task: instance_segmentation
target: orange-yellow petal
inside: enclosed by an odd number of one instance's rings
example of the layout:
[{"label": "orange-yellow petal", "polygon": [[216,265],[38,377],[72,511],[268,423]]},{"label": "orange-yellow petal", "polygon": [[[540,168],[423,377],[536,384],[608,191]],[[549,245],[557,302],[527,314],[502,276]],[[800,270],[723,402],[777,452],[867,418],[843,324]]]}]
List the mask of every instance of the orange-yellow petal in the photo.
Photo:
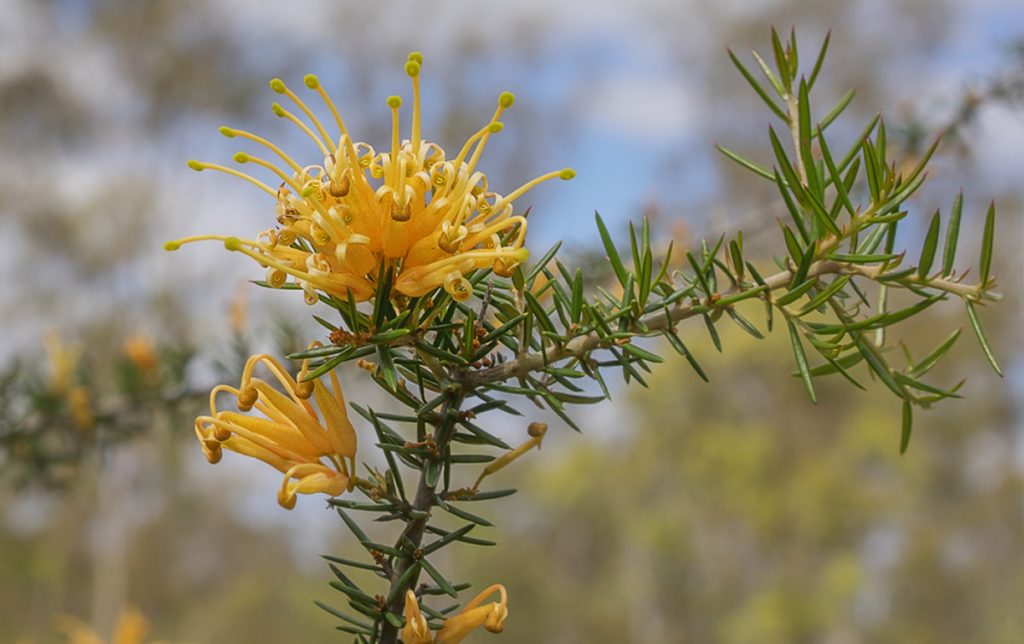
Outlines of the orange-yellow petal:
[{"label": "orange-yellow petal", "polygon": [[[446,620],[441,630],[437,632],[435,641],[439,644],[458,644],[472,631],[482,625],[491,633],[502,633],[504,621],[508,615],[507,604],[507,595],[504,586],[496,584],[486,589],[469,602],[458,614]],[[500,596],[500,601],[482,605],[482,601],[494,592],[498,592]]]},{"label": "orange-yellow petal", "polygon": [[408,590],[406,594],[405,603],[405,617],[406,623],[401,632],[403,644],[431,644],[433,640],[432,634],[428,626],[427,621],[423,616],[416,597],[412,590]]},{"label": "orange-yellow petal", "polygon": [[287,509],[295,508],[297,494],[325,493],[331,496],[336,496],[344,492],[348,484],[348,477],[319,463],[313,464],[302,464],[296,465],[287,470],[278,493],[278,503]]}]

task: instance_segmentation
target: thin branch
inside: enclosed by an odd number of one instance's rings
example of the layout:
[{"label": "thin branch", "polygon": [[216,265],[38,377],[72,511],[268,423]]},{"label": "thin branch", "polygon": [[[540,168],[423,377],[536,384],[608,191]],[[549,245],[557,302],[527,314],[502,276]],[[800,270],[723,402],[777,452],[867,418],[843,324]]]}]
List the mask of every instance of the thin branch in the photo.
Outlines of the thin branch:
[{"label": "thin branch", "polygon": [[[549,349],[544,353],[529,353],[518,356],[513,360],[488,368],[466,373],[460,381],[465,391],[471,391],[479,386],[524,376],[571,357],[582,358],[593,351],[611,346],[615,343],[594,332],[575,337],[562,347]],[[661,311],[642,317],[638,326],[649,331],[651,335],[668,330],[678,322],[706,312],[707,305],[680,301],[666,312]],[[977,286],[967,285],[944,279],[921,279],[914,276],[895,282],[902,285],[908,282],[917,286],[934,288],[970,299],[986,298],[995,301],[1001,298],[999,294],[986,292]],[[832,274],[847,274],[876,279],[880,276],[884,265],[861,265],[829,260],[822,260],[812,264],[807,273],[808,278]],[[765,285],[770,292],[787,286],[792,282],[793,272],[786,270],[765,278]],[[738,293],[741,289],[733,287],[723,295]]]}]

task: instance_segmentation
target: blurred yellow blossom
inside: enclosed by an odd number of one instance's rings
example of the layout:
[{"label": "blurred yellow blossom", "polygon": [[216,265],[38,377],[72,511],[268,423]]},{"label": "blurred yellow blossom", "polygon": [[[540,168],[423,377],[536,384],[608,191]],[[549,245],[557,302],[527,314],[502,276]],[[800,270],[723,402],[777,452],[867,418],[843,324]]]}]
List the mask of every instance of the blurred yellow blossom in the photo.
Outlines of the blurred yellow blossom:
[{"label": "blurred yellow blossom", "polygon": [[389,149],[378,154],[369,144],[353,141],[333,101],[313,74],[303,78],[307,89],[317,93],[334,119],[338,134],[332,135],[305,102],[279,79],[271,80],[270,87],[293,102],[306,120],[274,102],[273,113],[295,124],[316,145],[322,164],[302,165],[269,140],[246,131],[224,126],[220,133],[230,138],[244,138],[264,147],[280,160],[275,163],[242,151],[233,156],[236,163],[257,165],[273,173],[281,181],[277,189],[234,168],[190,160],[193,170],[214,169],[245,179],[271,196],[276,202],[277,226],[251,239],[214,235],[196,236],[169,242],[164,247],[174,251],[183,243],[211,239],[223,241],[227,249],[245,254],[267,269],[267,284],[281,288],[290,279],[305,292],[307,303],[316,303],[319,291],[344,300],[365,301],[374,295],[385,272],[392,271],[392,289],[405,296],[419,297],[441,286],[456,300],[466,300],[473,291],[464,274],[476,269],[490,268],[505,277],[529,255],[523,244],[527,226],[526,217],[514,214],[512,203],[541,182],[556,178],[571,179],[575,173],[571,169],[549,172],[504,195],[491,191],[485,174],[477,166],[489,138],[504,127],[498,117],[515,102],[512,93],[501,93],[496,111],[450,160],[440,146],[421,136],[420,72],[423,56],[412,52],[404,67],[413,84],[412,122],[408,139],[400,139],[399,109],[403,100],[395,95],[386,101],[391,111],[392,131]]},{"label": "blurred yellow blossom", "polygon": [[229,303],[229,310],[230,330],[236,335],[242,334],[245,330],[248,324],[248,316],[249,308],[247,284],[243,282],[238,285],[235,293]]},{"label": "blurred yellow blossom", "polygon": [[[278,495],[278,502],[287,509],[295,507],[297,493],[311,494],[321,492],[335,497],[351,487],[355,468],[356,434],[347,414],[345,401],[336,374],[330,373],[330,388],[319,379],[312,382],[300,382],[308,367],[304,363],[297,382],[278,361],[269,355],[261,354],[250,357],[246,363],[239,388],[223,385],[216,386],[210,393],[210,415],[197,417],[195,431],[209,463],[217,463],[222,458],[222,447],[264,461],[285,474]],[[217,408],[217,395],[226,391],[236,397],[238,411],[222,411]],[[269,370],[285,393],[263,380],[253,376],[254,367],[261,364]],[[254,406],[264,417],[246,415]],[[310,398],[317,404],[320,415],[311,403]]]},{"label": "blurred yellow blossom", "polygon": [[82,385],[76,382],[76,375],[82,352],[81,346],[76,344],[72,345],[66,344],[56,330],[51,330],[43,339],[49,362],[49,388],[52,394],[63,398],[76,428],[83,431],[91,430],[95,424],[95,416],[89,391]]},{"label": "blurred yellow blossom", "polygon": [[92,429],[95,425],[95,416],[89,392],[84,386],[78,385],[74,385],[67,392],[66,398],[73,422],[78,429],[84,432]]},{"label": "blurred yellow blossom", "polygon": [[76,370],[81,357],[82,350],[79,344],[70,345],[64,342],[57,330],[50,330],[44,338],[44,346],[47,354],[49,365],[49,387],[51,392],[57,395],[63,395],[69,390],[73,382]]},{"label": "blurred yellow blossom", "polygon": [[122,353],[136,368],[143,377],[152,380],[155,376],[159,361],[151,339],[145,334],[137,333],[126,339],[122,345]]},{"label": "blurred yellow blossom", "polygon": [[[149,631],[149,625],[144,615],[136,608],[132,606],[126,606],[122,611],[119,617],[110,644],[141,644]],[[79,619],[69,615],[63,615],[58,618],[58,630],[68,638],[69,644],[104,644],[104,640],[91,628],[85,623]]]}]

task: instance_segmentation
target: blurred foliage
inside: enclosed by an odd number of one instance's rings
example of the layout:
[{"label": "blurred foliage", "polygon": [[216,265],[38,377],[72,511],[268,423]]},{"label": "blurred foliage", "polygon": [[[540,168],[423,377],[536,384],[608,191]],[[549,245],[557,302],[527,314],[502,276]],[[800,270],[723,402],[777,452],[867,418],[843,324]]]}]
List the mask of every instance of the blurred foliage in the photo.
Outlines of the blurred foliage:
[{"label": "blurred foliage", "polygon": [[169,417],[178,423],[185,420],[198,399],[195,394],[189,395],[185,382],[186,369],[194,354],[194,349],[184,343],[169,343],[156,347],[148,336],[137,335],[126,338],[120,348],[115,349],[102,342],[90,345],[87,353],[81,341],[69,342],[53,329],[46,337],[45,355],[46,361],[26,357],[12,363],[0,378],[0,482],[19,488],[30,484],[61,488],[73,483],[77,476],[76,467],[83,458],[92,459],[117,444],[144,435],[155,425],[157,416]]},{"label": "blurred foliage", "polygon": [[912,158],[923,153],[930,143],[929,138],[937,134],[945,139],[947,146],[952,146],[959,154],[966,155],[972,151],[971,131],[977,124],[982,108],[1003,107],[1012,111],[1019,110],[1024,101],[1024,39],[1004,45],[1005,55],[999,67],[988,72],[983,78],[971,81],[946,105],[942,106],[942,115],[935,115],[934,107],[908,101],[903,107],[904,114],[900,115],[898,125],[894,130],[894,139]]}]

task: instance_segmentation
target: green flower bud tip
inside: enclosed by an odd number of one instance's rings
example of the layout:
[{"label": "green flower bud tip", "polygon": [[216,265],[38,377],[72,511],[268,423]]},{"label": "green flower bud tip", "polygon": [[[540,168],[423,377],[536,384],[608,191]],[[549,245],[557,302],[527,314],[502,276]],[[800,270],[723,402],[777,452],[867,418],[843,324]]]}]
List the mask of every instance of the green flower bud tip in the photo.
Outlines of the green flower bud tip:
[{"label": "green flower bud tip", "polygon": [[227,250],[232,251],[237,251],[241,248],[241,244],[240,240],[236,237],[229,237],[224,240],[224,246]]},{"label": "green flower bud tip", "polygon": [[401,97],[397,96],[390,96],[387,100],[387,104],[390,108],[395,109],[399,108],[402,103]]},{"label": "green flower bud tip", "polygon": [[283,81],[278,78],[273,78],[269,83],[270,88],[277,93],[282,94],[286,91],[286,87]]},{"label": "green flower bud tip", "polygon": [[312,90],[316,90],[320,85],[318,78],[313,74],[309,74],[303,77],[304,82],[307,87]]},{"label": "green flower bud tip", "polygon": [[501,121],[493,121],[488,126],[488,132],[493,133],[498,133],[503,129],[504,125]]},{"label": "green flower bud tip", "polygon": [[201,171],[204,169],[204,165],[200,161],[194,160],[189,160],[187,164],[189,168],[195,171]]},{"label": "green flower bud tip", "polygon": [[243,164],[249,162],[249,155],[243,152],[238,152],[233,156],[233,160],[238,163]]},{"label": "green flower bud tip", "polygon": [[218,131],[224,136],[228,138],[234,138],[236,132],[231,128],[227,126],[221,126]]},{"label": "green flower bud tip", "polygon": [[559,175],[560,179],[565,180],[570,180],[576,176],[576,172],[570,168],[566,168],[561,171]]},{"label": "green flower bud tip", "polygon": [[418,76],[420,71],[420,63],[411,60],[406,63],[405,68],[407,75],[414,78]]},{"label": "green flower bud tip", "polygon": [[512,106],[515,100],[515,97],[513,93],[507,91],[500,94],[499,99],[499,105],[503,108],[508,108]]},{"label": "green flower bud tip", "polygon": [[176,241],[167,241],[163,247],[165,251],[175,251],[179,249],[181,244]]},{"label": "green flower bud tip", "polygon": [[285,117],[285,110],[276,102],[271,105],[274,114],[279,117]]},{"label": "green flower bud tip", "polygon": [[417,51],[413,51],[408,56],[408,60],[416,63],[422,65],[423,61],[423,57],[421,53]]}]

